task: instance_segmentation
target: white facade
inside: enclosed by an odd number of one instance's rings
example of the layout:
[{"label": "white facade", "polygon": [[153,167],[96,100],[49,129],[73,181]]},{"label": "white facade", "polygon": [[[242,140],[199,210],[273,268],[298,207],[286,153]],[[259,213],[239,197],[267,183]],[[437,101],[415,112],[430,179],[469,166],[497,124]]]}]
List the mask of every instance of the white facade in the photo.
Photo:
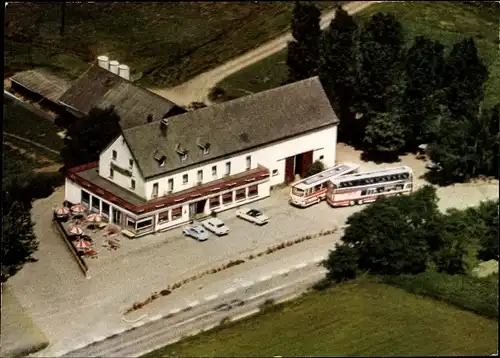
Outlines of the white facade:
[{"label": "white facade", "polygon": [[[141,197],[145,198],[146,196],[144,181],[130,150],[123,137],[124,136],[120,136],[106,149],[100,154],[99,161],[99,175],[127,190],[132,192]],[[125,175],[115,168],[118,167],[131,172],[131,176]],[[112,176],[111,175],[111,169],[113,169]]]},{"label": "white facade", "polygon": [[[230,175],[245,172],[247,169],[247,157],[250,157],[250,169],[256,168],[259,164],[269,169],[271,174],[270,183],[271,186],[285,182],[285,158],[313,150],[313,161],[318,160],[323,156],[322,160],[326,167],[334,166],[336,159],[337,126],[332,127],[268,145],[255,150],[242,153],[227,159],[212,161],[196,168],[178,172],[172,175],[168,175],[146,181],[145,186],[145,198],[148,200],[152,199],[153,189],[154,184],[158,184],[158,196],[168,195],[169,189],[169,180],[173,180],[173,193],[192,188],[198,184],[198,172],[202,171],[202,183],[204,184],[224,177],[226,173],[226,163],[230,162],[231,171]],[[212,174],[212,168],[216,166],[216,178]],[[187,177],[187,183],[184,183],[185,174]]]}]

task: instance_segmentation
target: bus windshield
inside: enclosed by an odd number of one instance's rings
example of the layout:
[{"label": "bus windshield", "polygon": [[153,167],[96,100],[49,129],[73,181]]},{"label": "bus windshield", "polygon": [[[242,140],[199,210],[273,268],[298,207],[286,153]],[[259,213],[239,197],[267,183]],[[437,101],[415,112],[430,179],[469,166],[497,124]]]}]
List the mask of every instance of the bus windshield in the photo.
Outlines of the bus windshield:
[{"label": "bus windshield", "polygon": [[305,191],[304,190],[293,187],[292,186],[292,191],[293,195],[300,196],[304,196]]}]

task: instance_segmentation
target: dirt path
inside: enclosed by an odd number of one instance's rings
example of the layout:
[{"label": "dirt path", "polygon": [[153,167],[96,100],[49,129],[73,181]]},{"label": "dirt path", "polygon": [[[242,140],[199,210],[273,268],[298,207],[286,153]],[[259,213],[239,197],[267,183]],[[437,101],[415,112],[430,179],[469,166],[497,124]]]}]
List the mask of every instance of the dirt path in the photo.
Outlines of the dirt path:
[{"label": "dirt path", "polygon": [[[211,104],[207,97],[209,90],[222,80],[230,75],[235,73],[246,67],[259,61],[286,48],[288,41],[292,40],[292,33],[287,33],[262,45],[257,48],[231,60],[220,66],[197,76],[186,82],[178,86],[171,88],[150,88],[150,90],[168,99],[181,106],[187,106],[192,102],[198,101]],[[354,14],[380,1],[355,1],[347,4],[344,8],[350,14]],[[326,28],[335,16],[335,10],[330,10],[322,15],[320,25],[322,29]]]},{"label": "dirt path", "polygon": [[3,133],[5,136],[14,138],[31,144],[44,149],[53,153],[59,155],[59,152],[43,145],[41,144],[27,139],[10,133],[4,132]]}]

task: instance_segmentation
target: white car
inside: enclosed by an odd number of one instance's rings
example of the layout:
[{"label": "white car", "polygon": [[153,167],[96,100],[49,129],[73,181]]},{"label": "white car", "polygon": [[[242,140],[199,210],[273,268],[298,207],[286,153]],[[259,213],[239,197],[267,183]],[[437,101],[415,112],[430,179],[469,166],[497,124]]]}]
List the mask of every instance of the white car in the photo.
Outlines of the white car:
[{"label": "white car", "polygon": [[218,236],[225,235],[229,233],[229,228],[225,225],[223,221],[217,218],[210,218],[202,223],[203,227],[205,227],[207,230],[212,232]]},{"label": "white car", "polygon": [[242,208],[236,212],[236,216],[245,220],[253,223],[259,225],[263,225],[265,224],[269,221],[269,217],[264,214],[259,210],[251,208]]}]

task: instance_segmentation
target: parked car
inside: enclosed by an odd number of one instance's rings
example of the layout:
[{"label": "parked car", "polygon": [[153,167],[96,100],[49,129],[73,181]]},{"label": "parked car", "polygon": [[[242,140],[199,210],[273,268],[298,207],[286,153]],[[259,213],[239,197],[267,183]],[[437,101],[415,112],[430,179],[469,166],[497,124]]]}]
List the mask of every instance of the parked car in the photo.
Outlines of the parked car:
[{"label": "parked car", "polygon": [[245,220],[253,223],[258,225],[262,225],[266,224],[269,220],[269,217],[262,213],[262,211],[256,209],[250,208],[242,208],[236,212],[236,216]]},{"label": "parked car", "polygon": [[217,218],[210,218],[202,223],[203,227],[219,236],[228,234],[229,232],[229,228],[225,225],[223,221]]},{"label": "parked car", "polygon": [[191,237],[199,241],[206,241],[208,238],[208,234],[206,230],[200,225],[195,225],[188,227],[183,230],[183,234],[187,236]]},{"label": "parked car", "polygon": [[425,167],[428,169],[438,171],[442,169],[440,163],[436,163],[430,160],[425,163]]}]

